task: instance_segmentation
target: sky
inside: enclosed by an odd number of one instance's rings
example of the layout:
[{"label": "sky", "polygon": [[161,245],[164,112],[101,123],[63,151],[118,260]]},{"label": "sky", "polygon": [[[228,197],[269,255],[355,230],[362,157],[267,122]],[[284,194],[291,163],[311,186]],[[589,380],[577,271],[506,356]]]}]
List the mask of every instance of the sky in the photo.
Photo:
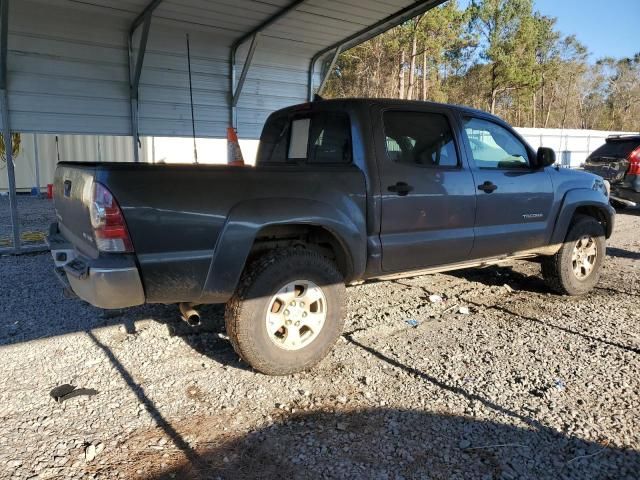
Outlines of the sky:
[{"label": "sky", "polygon": [[587,46],[592,55],[592,62],[604,56],[621,57],[629,57],[640,51],[640,0],[535,0],[535,8],[545,15],[557,17],[557,27],[564,35],[575,34],[580,41]]},{"label": "sky", "polygon": [[[557,18],[557,29],[564,35],[575,34],[579,41],[585,45],[591,53],[591,62],[606,56],[618,58],[632,56],[640,51],[640,0],[535,0],[535,9],[545,15]],[[466,7],[470,0],[460,0],[459,4]]]}]

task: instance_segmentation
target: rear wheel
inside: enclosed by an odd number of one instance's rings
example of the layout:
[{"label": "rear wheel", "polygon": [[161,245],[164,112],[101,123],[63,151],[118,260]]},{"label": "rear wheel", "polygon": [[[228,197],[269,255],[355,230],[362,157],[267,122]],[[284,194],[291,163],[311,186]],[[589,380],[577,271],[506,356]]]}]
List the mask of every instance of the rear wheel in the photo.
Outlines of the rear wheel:
[{"label": "rear wheel", "polygon": [[570,228],[564,243],[560,249],[555,255],[544,259],[542,265],[543,276],[550,287],[558,293],[570,295],[582,295],[592,290],[598,282],[606,251],[605,235],[603,226],[593,217],[581,215],[576,217]]},{"label": "rear wheel", "polygon": [[225,316],[227,332],[235,350],[243,360],[262,373],[273,375],[286,375],[311,368],[328,354],[342,331],[344,323],[344,301],[345,289],[343,277],[332,262],[318,253],[299,248],[272,251],[251,264],[244,273],[234,297],[227,304]]}]

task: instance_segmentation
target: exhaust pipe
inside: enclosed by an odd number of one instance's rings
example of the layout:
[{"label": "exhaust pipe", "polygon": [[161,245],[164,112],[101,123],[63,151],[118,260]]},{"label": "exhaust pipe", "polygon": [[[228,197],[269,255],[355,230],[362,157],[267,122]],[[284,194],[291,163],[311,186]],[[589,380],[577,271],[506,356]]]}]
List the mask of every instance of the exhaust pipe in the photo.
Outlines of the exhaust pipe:
[{"label": "exhaust pipe", "polygon": [[199,312],[194,308],[194,304],[190,303],[180,303],[179,308],[183,319],[186,323],[192,327],[200,326],[201,322],[201,318]]}]

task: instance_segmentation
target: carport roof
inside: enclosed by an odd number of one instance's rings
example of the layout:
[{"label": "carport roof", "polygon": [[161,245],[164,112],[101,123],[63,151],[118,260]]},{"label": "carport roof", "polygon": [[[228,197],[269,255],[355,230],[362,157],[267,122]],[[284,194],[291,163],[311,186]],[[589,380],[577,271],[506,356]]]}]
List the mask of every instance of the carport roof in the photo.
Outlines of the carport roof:
[{"label": "carport roof", "polygon": [[[5,84],[8,95],[8,122],[12,131],[125,135],[191,136],[223,138],[230,123],[234,124],[243,138],[257,138],[264,120],[271,111],[307,99],[320,84],[336,52],[343,51],[441,3],[446,0],[50,0],[0,0],[9,3],[8,41],[2,44],[8,47]],[[191,64],[187,65],[185,34],[190,34]]]},{"label": "carport roof", "polygon": [[[254,0],[219,0],[213,1],[195,0],[111,0],[102,4],[111,8],[138,15],[136,25],[142,21],[141,12],[148,8],[154,9],[154,17],[162,20],[212,28],[233,38],[241,38],[267,22],[275,20],[262,31],[264,36],[300,43],[309,53],[314,53],[340,42],[361,31],[360,42],[375,24],[383,20],[389,20],[382,28],[389,28],[393,25],[412,17],[443,1],[377,0],[273,0],[266,1]],[[91,3],[69,0],[75,3]]]}]

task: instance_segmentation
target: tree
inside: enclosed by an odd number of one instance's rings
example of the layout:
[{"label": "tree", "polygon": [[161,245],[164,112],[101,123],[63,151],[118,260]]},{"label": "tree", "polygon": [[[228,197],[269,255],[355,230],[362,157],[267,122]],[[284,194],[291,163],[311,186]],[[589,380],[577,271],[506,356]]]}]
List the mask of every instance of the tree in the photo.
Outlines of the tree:
[{"label": "tree", "polygon": [[610,124],[612,129],[617,125],[628,125],[633,126],[633,130],[638,130],[640,125],[640,52],[632,58],[625,58],[617,60],[608,57],[597,62],[605,69],[605,81],[607,85],[607,93],[606,102]]},{"label": "tree", "polygon": [[469,7],[461,9],[455,0],[450,1],[340,55],[324,94],[329,97],[388,97],[418,99],[463,104],[500,115],[516,126],[607,129],[637,131],[640,127],[640,53],[629,59],[601,59],[593,64],[589,63],[589,52],[573,35],[563,36],[557,31],[555,18],[545,16],[533,10],[533,0],[473,0]]},{"label": "tree", "polygon": [[490,79],[489,108],[491,113],[495,113],[498,97],[502,93],[521,87],[530,86],[534,81],[533,74],[534,68],[534,53],[533,44],[535,36],[535,26],[532,19],[532,0],[484,0],[480,2],[473,0],[472,4],[473,12],[472,22],[477,29],[483,40],[480,56],[490,65]]},{"label": "tree", "polygon": [[[540,108],[541,112],[544,116],[543,127],[546,128],[549,122],[552,107],[557,94],[556,82],[558,78],[560,61],[560,52],[558,46],[560,35],[554,28],[556,21],[555,19],[538,14],[534,14],[535,34],[535,48],[536,68],[534,72],[536,76],[536,82],[539,87],[541,104]],[[537,101],[537,90],[533,94],[532,113],[533,119],[532,123],[534,128],[536,125],[536,113],[538,108]]]},{"label": "tree", "polygon": [[460,10],[456,1],[452,0],[440,7],[433,10],[424,15],[421,26],[422,53],[422,65],[420,69],[420,74],[422,78],[422,100],[428,99],[446,102],[450,96],[447,86],[447,79],[465,69],[465,65],[468,53],[477,46],[477,39],[475,33],[470,31],[468,25],[472,9]]}]

